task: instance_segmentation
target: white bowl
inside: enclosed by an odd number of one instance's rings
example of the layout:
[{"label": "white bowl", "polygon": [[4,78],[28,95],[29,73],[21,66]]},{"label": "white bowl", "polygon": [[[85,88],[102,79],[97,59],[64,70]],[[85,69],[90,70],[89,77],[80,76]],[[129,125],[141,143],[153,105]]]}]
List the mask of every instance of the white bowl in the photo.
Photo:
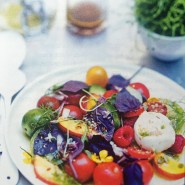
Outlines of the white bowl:
[{"label": "white bowl", "polygon": [[142,27],[140,27],[139,30],[144,43],[146,45],[147,49],[151,55],[158,59],[169,62],[172,61],[178,60],[179,59],[185,57],[185,36],[183,36],[173,37],[160,35],[150,31]]}]

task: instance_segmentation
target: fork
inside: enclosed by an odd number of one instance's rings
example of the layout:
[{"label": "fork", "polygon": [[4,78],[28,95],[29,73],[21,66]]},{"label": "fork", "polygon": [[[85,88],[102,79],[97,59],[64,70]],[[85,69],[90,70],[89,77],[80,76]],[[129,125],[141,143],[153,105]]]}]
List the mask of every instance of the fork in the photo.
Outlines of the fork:
[{"label": "fork", "polygon": [[5,78],[4,80],[7,82],[5,86],[3,86],[3,82],[2,78],[0,82],[1,104],[3,108],[3,109],[1,117],[0,129],[2,133],[0,139],[0,154],[1,152],[0,161],[0,185],[16,185],[19,179],[19,174],[18,170],[15,166],[11,160],[10,156],[9,156],[6,144],[5,134],[7,126],[7,120],[11,105],[11,101],[13,96],[16,93],[23,87],[26,81],[25,75],[19,70],[13,71],[12,76],[16,76],[16,78],[12,79],[13,78],[9,79]]}]

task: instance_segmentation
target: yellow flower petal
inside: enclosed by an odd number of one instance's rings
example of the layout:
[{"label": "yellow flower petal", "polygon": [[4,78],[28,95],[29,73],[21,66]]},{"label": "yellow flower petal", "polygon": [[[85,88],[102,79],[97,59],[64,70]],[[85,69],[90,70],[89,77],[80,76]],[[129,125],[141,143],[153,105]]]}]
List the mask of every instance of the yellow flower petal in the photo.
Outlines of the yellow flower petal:
[{"label": "yellow flower petal", "polygon": [[32,158],[28,153],[24,152],[22,153],[24,157],[23,162],[26,164],[31,164],[32,162]]},{"label": "yellow flower petal", "polygon": [[108,151],[106,150],[101,150],[99,153],[100,159],[105,159],[108,155]]},{"label": "yellow flower petal", "polygon": [[112,156],[108,156],[107,158],[106,156],[105,162],[113,162],[113,160],[114,160]]}]

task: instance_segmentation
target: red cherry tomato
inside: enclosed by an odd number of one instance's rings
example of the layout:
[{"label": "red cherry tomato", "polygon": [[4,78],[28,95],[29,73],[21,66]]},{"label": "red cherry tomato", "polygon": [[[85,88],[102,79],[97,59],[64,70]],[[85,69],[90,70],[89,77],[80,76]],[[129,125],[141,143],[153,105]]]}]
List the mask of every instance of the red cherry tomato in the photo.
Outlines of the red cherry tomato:
[{"label": "red cherry tomato", "polygon": [[141,107],[133,111],[130,111],[123,114],[122,116],[127,118],[139,116],[143,111],[144,113],[144,109],[141,105]]},{"label": "red cherry tomato", "polygon": [[130,83],[129,86],[130,86],[137,90],[147,99],[150,97],[150,93],[147,87],[143,84],[139,82],[134,82],[136,83]]},{"label": "red cherry tomato", "polygon": [[127,148],[128,153],[131,157],[139,159],[150,159],[154,158],[155,154],[151,151],[146,150],[139,148],[135,146],[131,146]]},{"label": "red cherry tomato", "polygon": [[147,104],[147,111],[150,112],[155,112],[162,113],[164,115],[168,114],[167,113],[167,109],[166,105],[165,105],[160,102],[150,102],[148,103]]},{"label": "red cherry tomato", "polygon": [[64,111],[64,109],[69,109],[70,110],[68,118],[69,117],[71,117],[76,119],[80,119],[80,121],[83,117],[83,113],[81,109],[77,106],[73,105],[65,105],[61,114],[62,115]]},{"label": "red cherry tomato", "polygon": [[152,178],[154,173],[153,171],[153,167],[152,166],[148,161],[149,160],[141,160],[136,162],[138,163],[136,164],[139,164],[141,168],[143,174],[142,179],[143,179],[143,183],[144,185],[148,185]]},{"label": "red cherry tomato", "polygon": [[59,100],[54,97],[48,96],[43,96],[38,100],[37,105],[37,107],[42,107],[43,106],[52,108],[54,110],[58,109],[60,107],[60,103]]},{"label": "red cherry tomato", "polygon": [[128,125],[124,126],[120,128],[117,130],[116,131],[113,136],[113,139],[116,144],[120,147],[127,147],[132,141],[134,137],[134,131],[132,127],[130,126],[126,126]]},{"label": "red cherry tomato", "polygon": [[67,99],[68,104],[75,105],[79,106],[79,101],[82,96],[84,96],[84,93],[80,91],[80,92],[75,93],[69,92],[64,93],[67,94],[68,98]]},{"label": "red cherry tomato", "polygon": [[[96,163],[91,160],[85,153],[82,153],[80,154],[74,159],[72,163],[76,171],[78,176],[77,179],[78,181],[82,183],[86,182],[92,178],[94,170],[96,166]],[[65,164],[64,166],[65,170],[69,175],[74,177],[73,171],[72,170],[69,164]]]},{"label": "red cherry tomato", "polygon": [[108,162],[104,163],[101,163],[97,166],[96,167],[94,171],[93,179],[94,181],[94,185],[119,185],[123,184],[123,175],[121,167],[116,163],[112,162]]},{"label": "red cherry tomato", "polygon": [[107,91],[103,94],[103,98],[104,97],[107,99],[111,97],[115,94],[117,94],[117,91],[115,90],[109,90]]}]

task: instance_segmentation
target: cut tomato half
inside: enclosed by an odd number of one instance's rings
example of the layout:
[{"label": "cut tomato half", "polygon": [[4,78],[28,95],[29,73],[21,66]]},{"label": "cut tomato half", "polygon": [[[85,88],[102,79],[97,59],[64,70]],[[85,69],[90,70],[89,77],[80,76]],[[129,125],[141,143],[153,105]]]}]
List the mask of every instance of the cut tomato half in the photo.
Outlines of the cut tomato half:
[{"label": "cut tomato half", "polygon": [[155,154],[151,151],[146,150],[135,146],[131,146],[127,148],[128,152],[129,155],[134,158],[141,159],[147,159],[149,160],[154,158]]}]

